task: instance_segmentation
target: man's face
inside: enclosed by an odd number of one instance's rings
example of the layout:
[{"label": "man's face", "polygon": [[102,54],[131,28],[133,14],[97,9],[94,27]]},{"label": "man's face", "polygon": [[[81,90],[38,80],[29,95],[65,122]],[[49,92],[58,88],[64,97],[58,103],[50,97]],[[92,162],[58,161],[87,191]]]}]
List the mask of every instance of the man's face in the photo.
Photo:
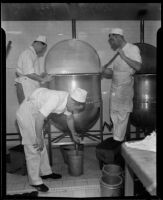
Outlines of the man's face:
[{"label": "man's face", "polygon": [[46,44],[42,42],[38,42],[37,47],[37,53],[39,57],[45,56],[44,55],[45,53],[47,48],[47,44]]},{"label": "man's face", "polygon": [[108,41],[111,47],[114,51],[118,49],[119,47],[119,42],[118,38],[116,34],[109,34],[109,38]]},{"label": "man's face", "polygon": [[72,113],[77,113],[81,112],[84,108],[84,105],[77,103],[70,97],[68,99],[67,106],[67,110]]}]

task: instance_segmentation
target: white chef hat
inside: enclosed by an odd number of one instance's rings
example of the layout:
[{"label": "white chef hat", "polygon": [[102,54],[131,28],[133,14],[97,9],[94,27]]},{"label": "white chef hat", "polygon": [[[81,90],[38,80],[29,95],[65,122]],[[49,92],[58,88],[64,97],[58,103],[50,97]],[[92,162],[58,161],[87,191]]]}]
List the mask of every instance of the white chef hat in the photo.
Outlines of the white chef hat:
[{"label": "white chef hat", "polygon": [[119,28],[112,28],[109,34],[118,34],[123,36],[123,30]]},{"label": "white chef hat", "polygon": [[73,90],[70,94],[71,98],[77,101],[78,102],[84,103],[86,101],[87,91],[83,89],[79,88],[77,88]]},{"label": "white chef hat", "polygon": [[47,40],[46,36],[42,35],[39,35],[35,40],[35,41],[39,41],[44,43],[47,44]]}]

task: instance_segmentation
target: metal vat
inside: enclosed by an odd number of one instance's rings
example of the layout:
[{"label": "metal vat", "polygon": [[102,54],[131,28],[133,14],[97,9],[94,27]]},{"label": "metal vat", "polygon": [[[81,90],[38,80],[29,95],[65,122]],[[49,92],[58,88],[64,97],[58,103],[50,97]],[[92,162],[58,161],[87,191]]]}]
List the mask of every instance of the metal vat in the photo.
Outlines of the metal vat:
[{"label": "metal vat", "polygon": [[[69,92],[75,88],[79,87],[85,89],[88,93],[86,101],[86,107],[84,111],[80,113],[74,115],[75,122],[75,126],[78,132],[87,131],[95,124],[99,117],[100,111],[101,99],[101,84],[100,65],[100,61],[99,57],[97,53],[93,47],[87,43],[76,39],[72,39],[68,40],[65,40],[58,43],[53,46],[49,51],[45,59],[45,65],[47,73],[54,74],[54,79],[50,82],[48,87],[51,89],[68,91]],[[57,128],[64,132],[68,132],[69,130],[67,126],[66,120],[66,116],[62,114],[58,115],[59,114],[51,114],[50,116],[52,120]]]},{"label": "metal vat", "polygon": [[131,114],[131,123],[136,126],[139,127],[147,129],[148,128],[152,129],[156,127],[156,47],[153,46],[149,44],[144,43],[144,22],[143,17],[140,22],[140,39],[141,43],[136,43],[140,50],[140,52],[142,59],[142,66],[141,70],[137,72],[134,76],[134,92],[133,107],[133,111]]},{"label": "metal vat", "polygon": [[146,128],[154,128],[156,125],[156,74],[135,74],[134,79],[134,92],[133,107],[133,111],[131,114],[131,122],[135,125],[139,127]]}]

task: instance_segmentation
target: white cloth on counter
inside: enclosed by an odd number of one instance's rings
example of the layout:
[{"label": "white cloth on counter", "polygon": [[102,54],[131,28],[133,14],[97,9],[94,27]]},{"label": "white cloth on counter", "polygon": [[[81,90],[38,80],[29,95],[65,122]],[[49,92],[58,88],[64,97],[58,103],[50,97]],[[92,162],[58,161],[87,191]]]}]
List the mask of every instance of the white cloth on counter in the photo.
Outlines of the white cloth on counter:
[{"label": "white cloth on counter", "polygon": [[125,142],[126,146],[129,147],[138,149],[143,150],[151,151],[156,152],[156,132],[154,131],[149,135],[147,136],[143,139],[139,141],[129,142]]}]

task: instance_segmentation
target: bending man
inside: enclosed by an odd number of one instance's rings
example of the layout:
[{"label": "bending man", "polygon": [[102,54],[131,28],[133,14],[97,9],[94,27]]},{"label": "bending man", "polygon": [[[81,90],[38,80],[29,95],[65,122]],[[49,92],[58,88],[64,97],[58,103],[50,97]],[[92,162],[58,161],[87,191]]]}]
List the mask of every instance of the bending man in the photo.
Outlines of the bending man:
[{"label": "bending man", "polygon": [[63,113],[66,115],[68,128],[70,129],[72,135],[71,136],[72,140],[76,143],[80,143],[75,129],[74,122],[73,114],[81,111],[85,108],[85,104],[87,93],[86,91],[80,88],[77,88],[69,94],[68,92],[64,91],[60,91],[52,90],[45,88],[38,88],[33,92],[31,96],[23,101],[18,110],[16,114],[17,118],[18,125],[21,133],[22,139],[22,143],[24,146],[25,155],[26,159],[28,175],[30,184],[34,187],[40,191],[44,192],[48,191],[48,187],[43,183],[42,179],[51,178],[55,179],[57,178],[61,178],[61,175],[53,173],[50,167],[47,152],[44,141],[43,128],[44,120],[48,117],[50,113],[55,113],[59,114]]}]

